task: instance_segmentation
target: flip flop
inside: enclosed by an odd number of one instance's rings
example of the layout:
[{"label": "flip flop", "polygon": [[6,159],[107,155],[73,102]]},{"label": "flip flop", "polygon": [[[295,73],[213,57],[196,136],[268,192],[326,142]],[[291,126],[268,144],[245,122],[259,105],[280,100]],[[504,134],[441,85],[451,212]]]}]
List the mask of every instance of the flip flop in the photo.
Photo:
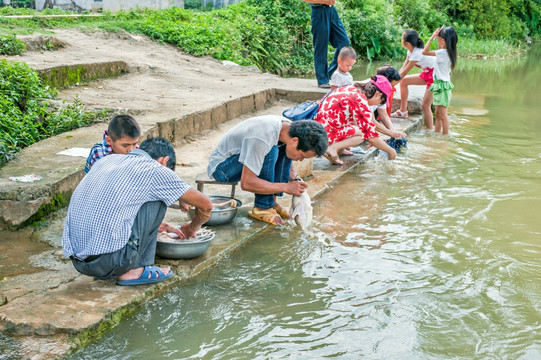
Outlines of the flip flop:
[{"label": "flip flop", "polygon": [[266,209],[262,210],[258,210],[254,207],[251,211],[248,212],[248,215],[253,218],[259,220],[275,225],[282,225],[279,223],[274,222],[279,219],[282,220],[281,216],[278,214],[274,208]]},{"label": "flip flop", "polygon": [[289,219],[289,212],[279,204],[277,203],[276,203],[273,208],[280,216],[281,218],[285,220]]},{"label": "flip flop", "polygon": [[149,265],[150,266],[145,266],[144,271],[138,279],[128,280],[117,280],[116,283],[117,285],[126,286],[147,284],[159,282],[167,279],[171,277],[173,273],[171,269],[167,275],[157,266]]},{"label": "flip flop", "polygon": [[344,164],[343,161],[341,161],[338,155],[334,156],[332,156],[326,153],[325,155],[324,153],[324,157],[332,163],[330,164],[337,165],[342,165]]}]

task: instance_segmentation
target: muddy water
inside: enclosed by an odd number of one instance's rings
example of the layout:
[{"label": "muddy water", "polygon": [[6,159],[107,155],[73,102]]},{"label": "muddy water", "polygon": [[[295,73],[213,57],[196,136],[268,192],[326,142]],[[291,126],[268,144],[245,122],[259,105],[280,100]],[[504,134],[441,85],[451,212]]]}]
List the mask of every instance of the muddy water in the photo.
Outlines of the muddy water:
[{"label": "muddy water", "polygon": [[379,159],[357,168],[315,201],[315,222],[313,234],[304,234],[290,227],[272,230],[250,243],[220,267],[190,284],[173,289],[123,322],[99,341],[74,355],[72,359],[265,359],[274,358],[317,359],[327,357],[343,359],[443,359],[470,358],[537,359],[541,357],[541,130],[539,95],[535,90],[541,80],[540,47],[525,58],[503,62],[462,61],[453,78],[456,88],[450,109],[451,135],[446,138],[422,131],[410,137],[409,148],[391,164]]},{"label": "muddy water", "polygon": [[33,263],[28,261],[33,255],[37,255],[45,251],[53,249],[49,245],[36,241],[31,240],[32,236],[32,230],[29,228],[18,231],[0,231],[0,280],[17,275],[33,273],[44,270]]}]

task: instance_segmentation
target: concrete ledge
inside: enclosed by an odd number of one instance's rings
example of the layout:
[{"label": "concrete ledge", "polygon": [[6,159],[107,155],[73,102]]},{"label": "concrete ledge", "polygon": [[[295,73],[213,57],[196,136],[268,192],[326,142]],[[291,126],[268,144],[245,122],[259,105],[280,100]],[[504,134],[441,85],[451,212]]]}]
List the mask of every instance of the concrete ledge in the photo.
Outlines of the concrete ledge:
[{"label": "concrete ledge", "polygon": [[53,36],[47,35],[41,35],[37,37],[33,36],[20,36],[18,37],[21,41],[25,43],[27,51],[32,51],[55,50],[67,46],[67,43]]},{"label": "concrete ledge", "polygon": [[47,85],[57,88],[93,81],[99,79],[116,77],[129,72],[128,65],[122,61],[110,61],[108,62],[83,64],[56,66],[37,70],[39,75]]}]

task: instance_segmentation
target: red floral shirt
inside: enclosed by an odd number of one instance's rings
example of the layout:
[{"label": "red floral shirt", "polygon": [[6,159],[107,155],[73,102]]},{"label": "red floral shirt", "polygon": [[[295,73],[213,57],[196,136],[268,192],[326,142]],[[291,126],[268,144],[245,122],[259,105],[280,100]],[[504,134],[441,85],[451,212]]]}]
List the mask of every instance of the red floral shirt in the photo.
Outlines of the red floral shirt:
[{"label": "red floral shirt", "polygon": [[329,139],[329,145],[348,138],[354,135],[356,125],[362,131],[365,140],[374,137],[379,137],[374,124],[371,120],[372,112],[365,96],[357,87],[352,85],[341,87],[336,89],[324,100],[319,109],[314,120],[322,124],[327,132]]}]

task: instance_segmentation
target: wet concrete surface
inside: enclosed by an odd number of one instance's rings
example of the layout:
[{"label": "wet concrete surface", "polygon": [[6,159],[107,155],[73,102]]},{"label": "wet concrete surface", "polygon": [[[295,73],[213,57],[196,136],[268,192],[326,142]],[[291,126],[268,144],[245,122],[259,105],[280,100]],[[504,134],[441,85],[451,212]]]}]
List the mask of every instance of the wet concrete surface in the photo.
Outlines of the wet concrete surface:
[{"label": "wet concrete surface", "polygon": [[0,231],[0,264],[0,280],[19,275],[33,273],[41,271],[47,268],[39,265],[39,261],[33,261],[34,258],[39,258],[39,255],[54,248],[42,242],[33,240],[32,239],[33,230],[27,228],[17,232]]}]

